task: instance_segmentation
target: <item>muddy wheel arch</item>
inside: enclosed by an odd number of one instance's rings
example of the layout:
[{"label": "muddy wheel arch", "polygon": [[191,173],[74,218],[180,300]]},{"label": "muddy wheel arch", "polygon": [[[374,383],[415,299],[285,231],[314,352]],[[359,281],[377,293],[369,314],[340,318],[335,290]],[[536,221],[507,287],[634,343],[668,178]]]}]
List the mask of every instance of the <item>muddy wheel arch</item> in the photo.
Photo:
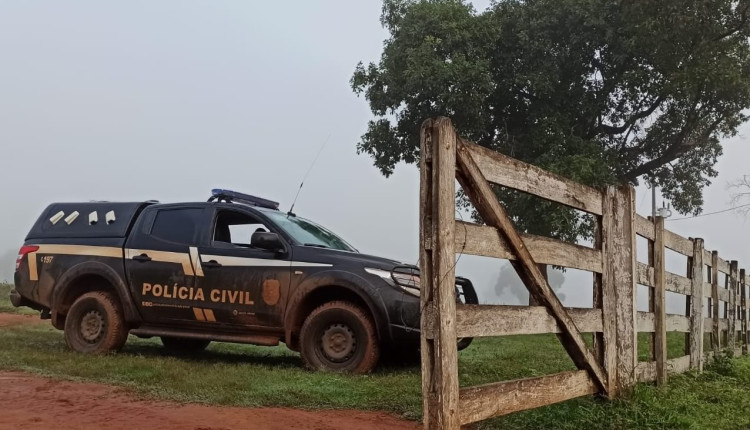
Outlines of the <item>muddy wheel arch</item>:
[{"label": "muddy wheel arch", "polygon": [[124,281],[122,275],[108,265],[97,261],[87,261],[74,266],[69,269],[60,277],[54,286],[51,301],[51,308],[54,313],[65,315],[76,297],[94,290],[110,290],[117,296],[123,309],[125,320],[130,323],[141,322],[141,317],[132,299],[131,293]]},{"label": "muddy wheel arch", "polygon": [[327,302],[332,301],[348,300],[367,309],[374,320],[378,338],[381,342],[390,336],[384,304],[372,285],[366,280],[348,272],[338,271],[327,271],[306,280],[296,288],[289,301],[284,319],[285,335],[285,342],[289,348],[296,351],[299,349],[298,336],[305,317],[317,307]]}]

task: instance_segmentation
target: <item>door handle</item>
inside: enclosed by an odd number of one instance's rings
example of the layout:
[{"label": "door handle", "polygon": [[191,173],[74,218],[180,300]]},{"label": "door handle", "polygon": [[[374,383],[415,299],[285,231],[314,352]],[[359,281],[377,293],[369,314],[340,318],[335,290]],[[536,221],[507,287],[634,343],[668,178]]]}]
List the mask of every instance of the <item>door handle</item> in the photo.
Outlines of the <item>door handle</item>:
[{"label": "door handle", "polygon": [[132,259],[141,262],[148,262],[152,260],[146,253],[132,257]]},{"label": "door handle", "polygon": [[201,263],[203,264],[201,265],[206,268],[217,268],[222,267],[222,264],[221,264],[214,260],[210,260],[210,261]]}]

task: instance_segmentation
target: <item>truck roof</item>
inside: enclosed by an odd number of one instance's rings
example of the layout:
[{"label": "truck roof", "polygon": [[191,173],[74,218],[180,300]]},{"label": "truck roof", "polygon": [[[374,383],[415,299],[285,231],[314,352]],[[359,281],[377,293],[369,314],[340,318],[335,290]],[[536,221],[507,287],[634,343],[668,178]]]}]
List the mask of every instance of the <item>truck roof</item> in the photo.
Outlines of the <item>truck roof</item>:
[{"label": "truck roof", "polygon": [[68,203],[52,203],[44,210],[27,235],[26,240],[45,238],[92,238],[115,237],[126,237],[130,228],[141,211],[147,206],[156,203],[152,201],[145,202],[90,202]]}]

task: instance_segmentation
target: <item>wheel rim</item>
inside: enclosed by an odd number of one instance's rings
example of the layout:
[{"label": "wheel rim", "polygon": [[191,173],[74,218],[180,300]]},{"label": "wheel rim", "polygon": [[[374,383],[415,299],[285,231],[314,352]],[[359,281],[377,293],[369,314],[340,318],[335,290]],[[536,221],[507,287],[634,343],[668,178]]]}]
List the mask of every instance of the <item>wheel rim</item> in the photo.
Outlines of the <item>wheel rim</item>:
[{"label": "wheel rim", "polygon": [[83,315],[80,325],[80,331],[82,339],[88,343],[93,344],[99,341],[103,334],[105,325],[103,316],[98,310],[92,310]]},{"label": "wheel rim", "polygon": [[356,350],[356,338],[352,329],[348,326],[344,324],[332,324],[324,331],[321,337],[321,349],[326,359],[333,362],[339,363],[347,361],[353,355]]}]

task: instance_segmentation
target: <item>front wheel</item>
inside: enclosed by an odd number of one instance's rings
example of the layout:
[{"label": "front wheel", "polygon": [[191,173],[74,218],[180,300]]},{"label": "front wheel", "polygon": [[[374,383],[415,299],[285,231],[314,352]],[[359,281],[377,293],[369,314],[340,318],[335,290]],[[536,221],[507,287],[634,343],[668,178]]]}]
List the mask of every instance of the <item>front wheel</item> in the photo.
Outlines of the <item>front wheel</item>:
[{"label": "front wheel", "polygon": [[333,301],[316,308],[306,319],[300,333],[300,350],[302,359],[306,367],[312,370],[316,370],[360,374],[370,372],[378,362],[380,351],[376,331],[373,322],[366,312],[352,303],[340,301]]},{"label": "front wheel", "polygon": [[107,292],[95,291],[80,296],[72,305],[65,320],[64,332],[67,345],[72,349],[79,352],[91,354],[103,354],[119,351],[127,340],[128,332],[121,307],[115,296]]}]

